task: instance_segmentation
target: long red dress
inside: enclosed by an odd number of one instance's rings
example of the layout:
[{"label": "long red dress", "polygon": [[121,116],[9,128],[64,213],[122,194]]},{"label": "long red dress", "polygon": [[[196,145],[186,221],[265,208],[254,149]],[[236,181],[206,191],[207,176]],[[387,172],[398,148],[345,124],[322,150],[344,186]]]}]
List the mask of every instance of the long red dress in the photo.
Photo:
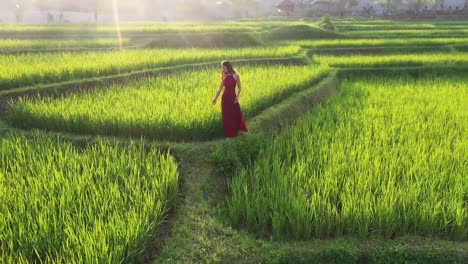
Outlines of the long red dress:
[{"label": "long red dress", "polygon": [[224,85],[224,92],[222,98],[222,117],[224,129],[224,133],[225,137],[231,138],[237,135],[238,131],[242,131],[246,132],[248,131],[243,114],[242,114],[239,103],[235,103],[236,94],[235,93],[236,84],[236,80],[233,75],[227,75],[224,79],[223,83]]}]

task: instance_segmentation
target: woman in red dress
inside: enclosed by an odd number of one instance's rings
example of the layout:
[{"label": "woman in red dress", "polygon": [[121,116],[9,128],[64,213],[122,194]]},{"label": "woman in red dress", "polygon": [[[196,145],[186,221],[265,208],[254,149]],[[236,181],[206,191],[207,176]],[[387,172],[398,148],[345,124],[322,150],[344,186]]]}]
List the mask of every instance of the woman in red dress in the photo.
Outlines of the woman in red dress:
[{"label": "woman in red dress", "polygon": [[[224,133],[225,137],[230,138],[235,137],[238,133],[238,131],[248,132],[246,125],[245,120],[240,108],[239,99],[241,92],[241,87],[240,76],[235,72],[231,63],[225,60],[222,64],[222,80],[216,95],[213,101],[213,105],[215,105],[220,94],[224,87],[224,92],[222,98],[221,107],[222,105],[222,117],[224,129]],[[237,96],[236,94],[236,85],[238,89]]]}]

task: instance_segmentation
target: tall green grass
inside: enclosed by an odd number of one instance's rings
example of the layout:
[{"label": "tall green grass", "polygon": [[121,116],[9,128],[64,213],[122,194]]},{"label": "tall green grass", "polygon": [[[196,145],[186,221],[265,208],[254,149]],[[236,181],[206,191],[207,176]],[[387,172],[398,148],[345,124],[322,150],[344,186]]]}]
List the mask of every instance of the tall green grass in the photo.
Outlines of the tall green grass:
[{"label": "tall green grass", "polygon": [[429,31],[445,29],[465,29],[468,24],[467,22],[461,21],[456,22],[450,21],[436,21],[432,22],[428,21],[417,21],[413,22],[405,21],[400,22],[396,21],[380,20],[382,21],[341,21],[337,20],[333,22],[335,23],[340,31],[365,31],[363,30],[372,31],[401,30],[425,30]]},{"label": "tall green grass", "polygon": [[468,53],[460,52],[456,53],[436,53],[414,54],[383,55],[378,56],[374,55],[362,55],[340,56],[336,56],[318,55],[314,56],[314,60],[322,64],[326,64],[332,67],[381,67],[414,66],[450,65],[468,65]]},{"label": "tall green grass", "polygon": [[134,50],[107,52],[70,53],[44,54],[0,55],[0,90],[12,89],[18,87],[51,83],[123,73],[146,69],[189,63],[205,62],[228,59],[240,59],[286,57],[297,55],[301,49],[297,46],[286,46],[284,47],[252,48],[234,49],[227,50],[223,49],[178,49]]},{"label": "tall green grass", "polygon": [[468,44],[468,38],[390,38],[386,39],[346,39],[324,40],[306,40],[291,42],[287,43],[301,46],[307,48],[356,48],[363,47],[361,48],[372,47],[384,47],[407,46],[435,46],[457,44]]},{"label": "tall green grass", "polygon": [[[269,20],[262,21],[259,20],[255,21],[224,21],[187,23],[189,22],[124,22],[119,25],[120,31],[123,35],[151,34],[172,33],[185,33],[230,32],[249,32],[266,30],[280,26],[287,25],[309,24],[313,26],[313,23],[308,23],[304,21],[293,21]],[[0,25],[0,35],[14,36],[17,35],[22,36],[26,35],[31,36],[55,36],[59,37],[63,34],[65,38],[69,35],[77,34],[98,35],[106,34],[116,36],[117,34],[117,28],[115,24],[111,23],[90,23],[80,23],[76,24],[6,24]]]},{"label": "tall green grass", "polygon": [[[0,42],[0,52],[16,52],[38,50],[65,49],[90,48],[97,48],[116,47],[120,47],[120,42],[116,39],[89,39],[79,40],[81,39],[73,40],[30,40],[8,39],[2,39]],[[123,39],[122,44],[126,45],[130,42],[128,39]]]},{"label": "tall green grass", "polygon": [[455,239],[468,239],[468,107],[468,77],[446,75],[442,76],[426,76],[420,80],[405,75],[399,78],[385,77],[372,77],[344,82],[338,93],[325,105],[316,109],[283,133],[272,144],[262,151],[252,168],[242,170],[230,183],[229,213],[233,225],[244,227],[251,231],[264,236],[271,233],[275,239],[287,238],[304,239],[315,237],[323,238],[350,234],[365,237],[371,235],[381,235],[388,238],[407,235],[440,236]]},{"label": "tall green grass", "polygon": [[433,38],[437,37],[440,38],[445,37],[449,38],[456,37],[468,37],[468,29],[464,27],[452,29],[451,28],[437,29],[395,29],[377,30],[373,30],[351,31],[346,34],[352,37],[369,38],[387,38],[396,37],[400,38],[409,37],[413,38],[422,37],[428,37]]},{"label": "tall green grass", "polygon": [[[222,135],[221,109],[219,105],[211,106],[211,100],[214,96],[220,83],[220,70],[216,68],[207,68],[200,71],[186,72],[155,78],[149,78],[126,86],[118,85],[113,86],[108,89],[98,89],[82,94],[77,94],[58,99],[44,98],[37,100],[24,99],[14,104],[8,116],[8,122],[15,126],[25,128],[39,128],[77,133],[82,133],[142,136],[153,138],[176,139],[207,139]],[[270,66],[244,66],[238,69],[241,75],[242,85],[241,106],[246,117],[251,117],[273,104],[295,92],[305,88],[328,73],[328,66],[285,66],[274,65]]]},{"label": "tall green grass", "polygon": [[275,40],[289,40],[312,39],[329,39],[340,38],[345,37],[333,31],[323,29],[315,25],[299,24],[295,25],[286,25],[272,29],[265,34],[268,39]]},{"label": "tall green grass", "polygon": [[10,135],[0,140],[0,262],[7,263],[43,262],[48,263],[132,263],[138,259],[156,231],[159,224],[175,200],[178,188],[178,178],[177,165],[172,157],[153,148],[146,149],[140,144],[132,143],[125,147],[115,146],[101,140],[95,144],[79,148],[56,137],[49,137],[36,133],[31,137]]},{"label": "tall green grass", "polygon": [[[163,23],[132,23],[128,22],[119,24],[120,31],[123,33],[157,33],[180,32],[206,32],[253,31],[259,29],[259,23],[238,22],[206,23],[185,23],[181,22]],[[116,25],[111,23],[107,24],[103,23],[95,24],[82,24],[6,24],[0,26],[0,35],[31,34],[45,35],[90,34],[98,34],[107,33],[116,35],[117,31]]]},{"label": "tall green grass", "polygon": [[[194,23],[179,22],[159,23],[150,22],[144,23],[122,23],[119,25],[120,31],[124,36],[135,36],[143,34],[186,33],[229,32],[249,32],[268,31],[275,28],[285,26],[305,25],[316,26],[315,22],[297,21],[263,20],[265,21],[241,21]],[[427,21],[418,22],[379,20],[368,21],[358,20],[332,20],[339,31],[344,33],[348,33],[353,36],[364,36],[368,33],[379,37],[378,31],[386,35],[401,35],[450,36],[450,30],[457,34],[466,34],[464,30],[468,24],[464,21],[452,22],[447,22],[439,21],[435,22]],[[100,24],[90,23],[92,24],[8,24],[0,25],[0,36],[8,36],[47,37],[66,38],[70,35],[74,35],[78,34],[92,36],[117,36],[117,27],[113,24],[98,23]]]},{"label": "tall green grass", "polygon": [[375,24],[371,23],[367,24],[359,23],[350,23],[344,24],[339,22],[335,22],[338,30],[347,32],[348,31],[363,31],[368,30],[366,31],[389,30],[411,30],[415,29],[426,30],[432,30],[436,29],[436,25],[432,23],[404,23],[398,24],[394,23],[384,24]]}]

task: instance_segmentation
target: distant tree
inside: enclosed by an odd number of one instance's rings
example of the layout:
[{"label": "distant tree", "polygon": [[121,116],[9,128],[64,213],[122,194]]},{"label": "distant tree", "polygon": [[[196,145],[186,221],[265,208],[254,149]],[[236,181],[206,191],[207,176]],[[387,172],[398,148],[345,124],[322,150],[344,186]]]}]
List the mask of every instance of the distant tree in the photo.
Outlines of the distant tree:
[{"label": "distant tree", "polygon": [[376,3],[382,4],[385,8],[385,9],[384,13],[385,11],[388,15],[388,13],[396,11],[399,5],[401,5],[403,1],[401,0],[374,0],[375,4]]},{"label": "distant tree", "polygon": [[47,21],[48,23],[52,23],[55,22],[54,16],[49,12],[47,14]]},{"label": "distant tree", "polygon": [[332,0],[332,2],[336,9],[340,14],[341,16],[346,10],[350,10],[357,6],[359,2],[358,0]]},{"label": "distant tree", "polygon": [[298,0],[296,1],[299,8],[305,8],[310,1],[304,0]]},{"label": "distant tree", "polygon": [[446,0],[430,0],[430,2],[433,6],[432,12],[434,13],[432,14],[436,14],[437,8],[439,5],[442,9],[445,1]]},{"label": "distant tree", "polygon": [[28,0],[34,4],[30,5],[35,8],[45,11],[54,10],[58,10],[61,12],[57,18],[56,18],[58,22],[65,22],[65,16],[63,12],[67,11],[86,12],[93,13],[95,22],[99,21],[98,20],[98,14],[105,10],[110,10],[110,6],[112,2],[109,0],[74,0],[76,1],[68,0]]},{"label": "distant tree", "polygon": [[415,0],[414,4],[413,5],[414,8],[419,11],[422,9],[424,4],[427,3],[425,0]]},{"label": "distant tree", "polygon": [[22,22],[23,18],[23,16],[25,9],[25,1],[23,0],[17,0],[15,6],[15,15],[16,21],[17,23]]},{"label": "distant tree", "polygon": [[468,17],[468,0],[465,0],[465,2],[463,6],[459,12],[462,14],[464,14],[465,17]]},{"label": "distant tree", "polygon": [[286,16],[290,16],[294,11],[296,7],[299,4],[293,0],[278,0],[276,5],[275,6],[280,13]]},{"label": "distant tree", "polygon": [[230,2],[232,3],[234,7],[239,13],[241,17],[248,17],[252,10],[256,10],[260,0],[231,0]]},{"label": "distant tree", "polygon": [[408,3],[408,7],[409,11],[413,11],[414,13],[418,13],[420,12],[422,8],[425,3],[425,1],[423,0],[410,0]]},{"label": "distant tree", "polygon": [[[328,8],[328,12],[331,13],[336,13],[340,15],[340,16],[344,15],[344,12],[348,10],[352,10],[354,7],[358,5],[359,1],[360,0],[330,0]],[[309,2],[310,1],[304,0],[305,1],[301,1],[305,3]]]}]

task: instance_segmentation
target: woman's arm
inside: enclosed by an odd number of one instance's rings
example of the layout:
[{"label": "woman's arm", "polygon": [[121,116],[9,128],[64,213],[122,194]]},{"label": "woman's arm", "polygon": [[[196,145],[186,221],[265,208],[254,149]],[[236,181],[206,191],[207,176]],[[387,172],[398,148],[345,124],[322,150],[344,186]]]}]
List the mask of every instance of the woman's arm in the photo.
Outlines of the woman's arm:
[{"label": "woman's arm", "polygon": [[222,80],[217,92],[215,97],[212,102],[213,104],[214,105],[215,105],[220,94],[224,86],[224,84],[223,80]]},{"label": "woman's arm", "polygon": [[237,74],[235,74],[236,79],[237,83],[238,91],[235,101],[236,102],[238,102],[241,94],[242,85],[241,83],[240,76]]}]

